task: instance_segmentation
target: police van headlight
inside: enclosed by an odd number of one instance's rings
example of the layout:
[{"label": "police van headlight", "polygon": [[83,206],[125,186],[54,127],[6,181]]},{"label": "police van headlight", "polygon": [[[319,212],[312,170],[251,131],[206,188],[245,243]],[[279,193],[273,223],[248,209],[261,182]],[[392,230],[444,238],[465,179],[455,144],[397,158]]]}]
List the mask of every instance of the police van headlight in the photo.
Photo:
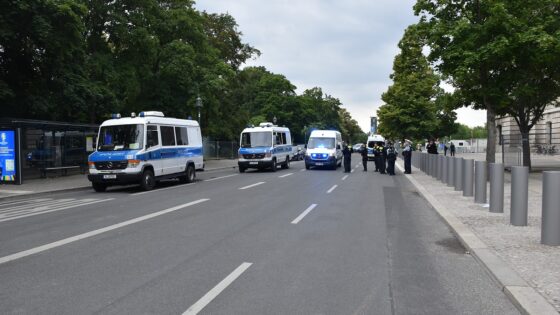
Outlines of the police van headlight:
[{"label": "police van headlight", "polygon": [[140,164],[140,160],[128,160],[128,163],[127,168],[135,168]]},{"label": "police van headlight", "polygon": [[333,153],[332,151],[329,155],[330,157],[334,157],[335,155],[334,151]]},{"label": "police van headlight", "polygon": [[272,151],[267,151],[269,152],[266,152],[265,156],[268,158],[272,157]]},{"label": "police van headlight", "polygon": [[95,169],[95,163],[90,161],[88,163],[88,167],[90,170]]},{"label": "police van headlight", "polygon": [[238,159],[243,159],[244,158],[242,154],[238,153]]}]

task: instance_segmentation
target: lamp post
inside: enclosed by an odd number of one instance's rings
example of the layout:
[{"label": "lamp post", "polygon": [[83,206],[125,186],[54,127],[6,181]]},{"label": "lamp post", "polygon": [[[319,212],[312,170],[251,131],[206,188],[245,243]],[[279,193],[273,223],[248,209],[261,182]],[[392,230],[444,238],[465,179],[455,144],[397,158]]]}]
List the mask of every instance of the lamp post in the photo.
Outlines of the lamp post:
[{"label": "lamp post", "polygon": [[199,125],[201,122],[201,108],[203,107],[202,100],[200,97],[201,96],[197,96],[195,104],[195,106],[198,110],[198,119]]}]

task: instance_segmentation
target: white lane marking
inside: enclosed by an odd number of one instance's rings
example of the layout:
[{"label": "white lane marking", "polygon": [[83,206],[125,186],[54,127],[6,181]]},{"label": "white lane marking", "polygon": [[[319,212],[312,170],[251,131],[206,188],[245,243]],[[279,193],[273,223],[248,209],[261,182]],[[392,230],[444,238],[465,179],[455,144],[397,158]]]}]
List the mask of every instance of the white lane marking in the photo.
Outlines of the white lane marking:
[{"label": "white lane marking", "polygon": [[20,200],[8,202],[0,203],[0,207],[7,206],[12,206],[17,204],[26,203],[26,202],[31,203],[44,202],[42,201],[52,200],[49,198],[46,198],[42,199],[30,199]]},{"label": "white lane marking", "polygon": [[301,169],[300,172],[302,172],[306,171],[306,169]]},{"label": "white lane marking", "polygon": [[196,183],[191,183],[187,184],[181,184],[169,187],[156,189],[140,192],[130,194],[134,196],[155,192],[167,190],[174,189],[186,186],[194,185]]},{"label": "white lane marking", "polygon": [[260,182],[253,184],[239,188],[239,190],[244,190],[250,188],[266,183],[267,182]]},{"label": "white lane marking", "polygon": [[107,201],[114,200],[114,198],[109,198],[107,199],[97,200],[89,202],[84,202],[76,204],[72,204],[67,206],[59,207],[53,209],[49,208],[46,209],[42,208],[41,210],[37,210],[37,212],[25,213],[16,216],[12,216],[5,218],[0,219],[0,222],[3,222],[18,219],[37,215],[42,214],[58,211],[72,208],[77,207],[93,204]]},{"label": "white lane marking", "polygon": [[327,194],[329,194],[335,189],[339,186],[337,185],[333,185],[327,192]]},{"label": "white lane marking", "polygon": [[[1,210],[0,216],[4,215],[5,216],[12,215],[23,212],[32,212],[46,210],[52,208],[65,206],[69,204],[75,204],[81,201],[74,199],[62,199],[60,200],[55,200],[48,202],[42,203],[38,205],[37,204],[33,205],[28,205],[22,206],[15,208],[9,208],[5,210],[7,211]],[[86,201],[92,201],[97,199],[89,199]]]},{"label": "white lane marking", "polygon": [[229,175],[218,177],[213,178],[205,180],[202,180],[205,182],[217,180],[230,177],[240,175],[238,174],[232,174],[230,175]]},{"label": "white lane marking", "polygon": [[16,190],[0,190],[0,193],[15,194],[26,194],[34,192],[32,191]]},{"label": "white lane marking", "polygon": [[49,199],[41,203],[23,204],[22,204],[15,206],[4,208],[0,211],[0,213],[10,212],[23,209],[32,209],[36,207],[46,206],[55,204],[60,203],[62,203],[70,201],[75,201],[75,199]]},{"label": "white lane marking", "polygon": [[253,264],[248,262],[244,262],[213,288],[195,303],[184,312],[183,315],[194,315],[199,313],[203,309],[224,290],[244,272]]},{"label": "white lane marking", "polygon": [[317,206],[317,204],[312,204],[305,210],[296,218],[290,223],[292,224],[296,224],[300,222],[303,218]]},{"label": "white lane marking", "polygon": [[356,170],[354,169],[352,169],[351,172],[352,173]]},{"label": "white lane marking", "polygon": [[6,256],[0,258],[0,264],[1,264],[15,260],[38,253],[45,251],[71,243],[87,238],[91,237],[110,231],[133,224],[147,220],[194,205],[210,200],[211,199],[201,199],[194,201],[163,210],[139,217],[119,223],[95,230],[67,238],[30,249]]},{"label": "white lane marking", "polygon": [[279,178],[283,178],[288,176],[293,175],[293,173],[289,173],[281,176],[279,176]]},{"label": "white lane marking", "polygon": [[342,181],[346,180],[349,175],[344,175],[346,176],[342,177]]}]

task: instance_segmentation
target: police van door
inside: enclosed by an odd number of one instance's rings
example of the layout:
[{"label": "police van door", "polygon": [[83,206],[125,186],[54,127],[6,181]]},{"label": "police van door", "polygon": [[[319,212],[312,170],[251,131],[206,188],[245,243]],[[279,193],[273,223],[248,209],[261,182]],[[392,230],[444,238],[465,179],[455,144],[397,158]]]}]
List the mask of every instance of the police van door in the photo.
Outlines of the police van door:
[{"label": "police van door", "polygon": [[161,139],[160,141],[158,126],[156,125],[147,125],[146,140],[146,153],[147,159],[146,163],[150,164],[154,169],[154,175],[157,176],[161,175],[163,171],[162,159],[161,158]]},{"label": "police van door", "polygon": [[162,161],[162,165],[163,169],[162,174],[165,175],[176,173],[178,168],[177,163],[177,150],[175,138],[175,132],[173,126],[160,126],[162,143],[161,155]]}]

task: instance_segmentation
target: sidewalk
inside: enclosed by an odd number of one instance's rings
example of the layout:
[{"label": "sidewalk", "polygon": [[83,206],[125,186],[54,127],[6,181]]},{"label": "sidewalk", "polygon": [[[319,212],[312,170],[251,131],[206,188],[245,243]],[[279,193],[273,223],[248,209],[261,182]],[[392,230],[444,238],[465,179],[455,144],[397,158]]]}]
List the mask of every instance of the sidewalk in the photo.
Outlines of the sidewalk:
[{"label": "sidewalk", "polygon": [[[87,175],[77,174],[79,175],[61,176],[39,179],[35,179],[25,180],[22,185],[18,185],[6,184],[0,185],[0,200],[17,196],[25,195],[29,195],[62,191],[86,189],[91,188],[91,184],[88,180]],[[205,160],[205,171],[211,171],[223,169],[232,169],[237,167],[237,160]]]},{"label": "sidewalk", "polygon": [[[462,197],[462,191],[457,191],[443,183],[413,167],[413,174],[410,178],[424,196],[448,223],[453,230],[454,226],[448,222],[459,219],[459,225],[466,226],[466,234],[472,233],[477,241],[482,241],[480,247],[470,248],[468,243],[473,243],[469,239],[465,241],[461,235],[463,231],[455,231],[471,251],[481,251],[488,250],[499,258],[493,266],[486,266],[506,292],[508,288],[508,283],[513,283],[518,275],[522,278],[522,282],[538,291],[559,313],[560,309],[560,247],[546,246],[540,244],[541,235],[542,173],[531,173],[529,182],[528,227],[517,227],[510,224],[511,176],[509,172],[505,172],[504,201],[504,213],[490,213],[487,205],[475,204],[473,197]],[[472,253],[475,257],[484,264],[489,260]],[[511,284],[511,287],[523,287],[523,284]],[[466,158],[474,158],[474,155],[462,154]],[[509,297],[514,296],[514,301],[518,296],[509,292]],[[403,161],[399,159],[398,163],[402,167]],[[451,218],[443,217],[450,214]],[[439,211],[438,206],[443,209]]]}]

